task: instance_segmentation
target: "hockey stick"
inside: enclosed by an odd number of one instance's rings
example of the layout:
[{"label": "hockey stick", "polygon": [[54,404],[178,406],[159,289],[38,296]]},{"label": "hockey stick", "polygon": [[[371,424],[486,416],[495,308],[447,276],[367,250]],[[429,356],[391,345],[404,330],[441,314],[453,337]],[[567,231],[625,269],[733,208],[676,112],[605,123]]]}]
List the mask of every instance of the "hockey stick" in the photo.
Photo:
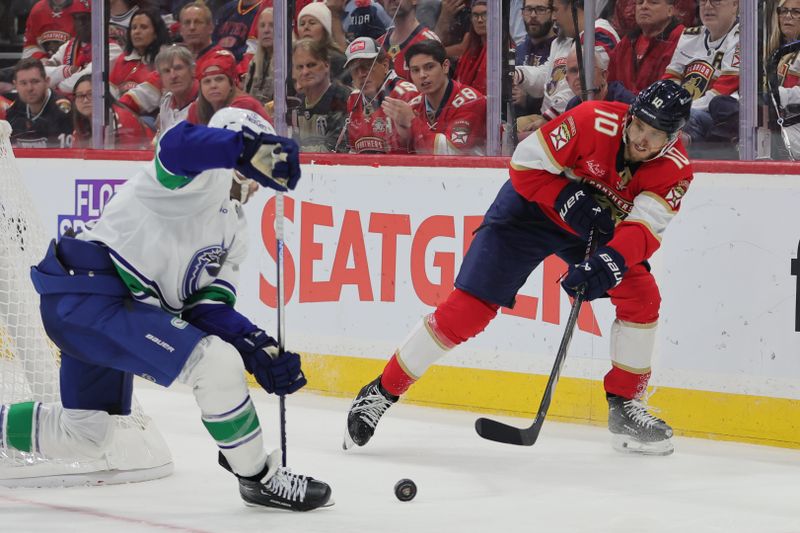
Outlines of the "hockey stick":
[{"label": "hockey stick", "polygon": [[[530,446],[535,443],[541,430],[555,390],[567,353],[577,321],[578,316],[584,297],[585,286],[580,286],[574,299],[564,333],[536,416],[531,425],[526,428],[518,428],[492,419],[484,418],[477,419],[475,423],[475,429],[482,438],[508,444]],[[598,245],[595,235],[596,229],[593,229],[589,237],[585,258],[588,259],[590,255],[594,253]]]},{"label": "hockey stick", "polygon": [[575,0],[572,0],[571,7],[572,20],[575,28],[576,36],[574,40],[576,49],[576,56],[578,64],[581,90],[581,101],[585,102],[590,99],[590,92],[587,87],[586,80],[586,71],[584,66],[581,33],[579,29],[578,18],[577,5]]},{"label": "hockey stick", "polygon": [[[277,340],[280,355],[284,352],[285,342],[285,306],[283,286],[284,282],[284,193],[277,191],[275,197],[275,224],[276,246],[276,262],[277,318]],[[287,467],[286,421],[285,395],[281,395],[279,402],[280,428],[280,437],[282,456],[282,466]]]}]

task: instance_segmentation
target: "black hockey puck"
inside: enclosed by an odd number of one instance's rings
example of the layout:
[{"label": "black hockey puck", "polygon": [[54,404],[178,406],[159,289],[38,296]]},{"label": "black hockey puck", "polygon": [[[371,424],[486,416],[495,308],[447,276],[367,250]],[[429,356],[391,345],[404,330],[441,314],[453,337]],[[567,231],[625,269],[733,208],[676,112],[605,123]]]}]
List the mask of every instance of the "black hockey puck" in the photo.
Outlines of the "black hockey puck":
[{"label": "black hockey puck", "polygon": [[395,484],[394,491],[396,496],[399,500],[404,502],[411,501],[417,495],[417,486],[411,479],[401,479]]}]

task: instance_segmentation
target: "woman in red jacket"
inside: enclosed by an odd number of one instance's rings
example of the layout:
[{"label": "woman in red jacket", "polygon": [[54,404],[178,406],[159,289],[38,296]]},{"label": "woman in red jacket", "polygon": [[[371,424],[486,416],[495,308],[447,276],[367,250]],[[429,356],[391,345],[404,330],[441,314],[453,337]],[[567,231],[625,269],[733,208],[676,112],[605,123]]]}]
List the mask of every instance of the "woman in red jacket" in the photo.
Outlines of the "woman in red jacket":
[{"label": "woman in red jacket", "polygon": [[112,92],[117,98],[127,91],[146,80],[148,76],[154,69],[153,64],[155,57],[162,46],[169,43],[169,35],[165,24],[157,11],[152,9],[145,9],[137,12],[132,18],[127,31],[127,38],[124,53],[118,56],[113,65],[109,78]]}]

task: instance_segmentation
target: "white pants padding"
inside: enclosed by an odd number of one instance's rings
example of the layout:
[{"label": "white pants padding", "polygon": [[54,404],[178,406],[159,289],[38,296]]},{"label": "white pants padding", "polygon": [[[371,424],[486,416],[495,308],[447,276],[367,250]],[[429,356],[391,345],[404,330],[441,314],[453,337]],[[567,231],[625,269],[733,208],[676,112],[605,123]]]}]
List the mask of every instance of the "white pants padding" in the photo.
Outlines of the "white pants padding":
[{"label": "white pants padding", "polygon": [[[38,451],[47,458],[92,459],[98,459],[103,456],[111,442],[115,426],[113,418],[107,413],[103,411],[68,409],[63,408],[60,404],[42,404],[38,416],[33,422],[39,426],[34,428],[34,433],[38,437]],[[37,444],[34,441],[34,450]]]},{"label": "white pants padding", "polygon": [[[240,354],[232,345],[215,336],[209,336],[202,339],[189,357],[186,364],[176,380],[192,388],[196,401],[204,417],[212,417],[227,413],[249,400],[249,392],[245,377],[245,370]],[[265,465],[268,453],[264,448],[263,439],[260,432],[257,436],[245,443],[230,449],[221,449],[233,470],[238,474],[244,476],[251,476],[260,472]]]}]

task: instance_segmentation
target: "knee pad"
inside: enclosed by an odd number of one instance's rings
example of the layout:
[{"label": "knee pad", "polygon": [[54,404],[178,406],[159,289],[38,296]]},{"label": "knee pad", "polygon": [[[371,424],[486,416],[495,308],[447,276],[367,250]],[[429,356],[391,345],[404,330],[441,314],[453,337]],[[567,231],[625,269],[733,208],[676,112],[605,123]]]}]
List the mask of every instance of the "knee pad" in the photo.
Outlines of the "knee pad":
[{"label": "knee pad", "polygon": [[239,352],[230,344],[213,335],[203,338],[190,355],[177,380],[192,387],[196,400],[204,415],[211,415],[226,412],[241,404],[249,395],[245,375],[245,369]]},{"label": "knee pad", "polygon": [[216,389],[235,388],[246,387],[244,376],[245,371],[243,362],[239,353],[232,345],[215,336],[211,335],[203,338],[197,345],[189,357],[177,380],[194,388],[203,387],[210,381]]}]

